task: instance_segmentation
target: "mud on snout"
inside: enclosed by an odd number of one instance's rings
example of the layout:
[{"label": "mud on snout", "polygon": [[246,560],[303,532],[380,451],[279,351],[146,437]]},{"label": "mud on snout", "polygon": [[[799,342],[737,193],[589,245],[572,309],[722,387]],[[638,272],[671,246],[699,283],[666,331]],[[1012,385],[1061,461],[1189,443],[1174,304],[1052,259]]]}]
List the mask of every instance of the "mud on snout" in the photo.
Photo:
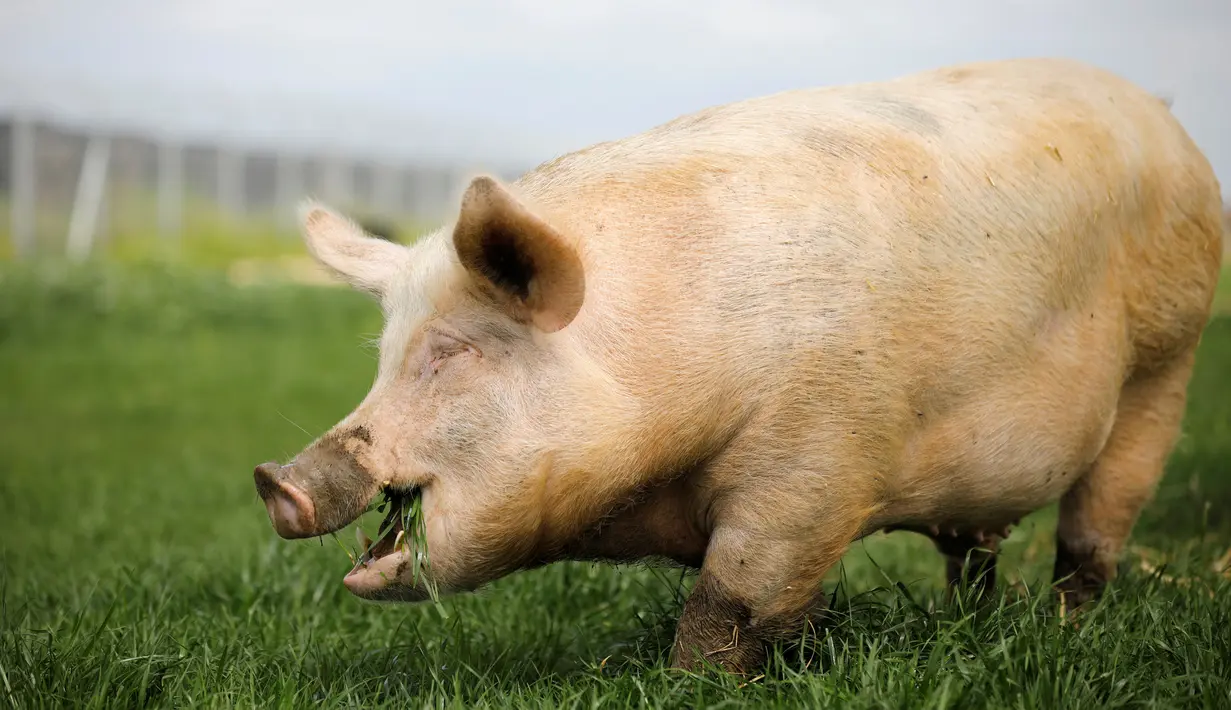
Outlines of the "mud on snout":
[{"label": "mud on snout", "polygon": [[427,577],[428,561],[422,503],[423,488],[397,489],[381,483],[357,465],[352,456],[335,447],[317,446],[311,448],[285,466],[272,462],[260,464],[254,469],[254,482],[276,532],[285,539],[302,539],[334,533],[375,507],[386,513],[374,543],[358,528],[361,554],[343,581],[352,593],[366,599],[396,601],[418,601],[436,595],[435,583]]}]

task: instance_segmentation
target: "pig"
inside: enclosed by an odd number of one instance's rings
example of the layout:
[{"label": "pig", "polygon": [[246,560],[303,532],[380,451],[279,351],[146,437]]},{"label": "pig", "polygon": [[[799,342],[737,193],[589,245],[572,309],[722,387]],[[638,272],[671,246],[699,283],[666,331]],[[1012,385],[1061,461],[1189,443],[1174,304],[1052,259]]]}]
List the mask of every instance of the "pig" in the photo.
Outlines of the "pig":
[{"label": "pig", "polygon": [[342,581],[363,600],[415,602],[426,599],[428,581],[445,595],[469,592],[504,576],[561,560],[660,561],[698,570],[667,660],[673,667],[749,673],[765,666],[768,648],[823,611],[822,578],[855,541],[881,530],[908,530],[930,537],[947,560],[948,580],[993,589],[996,545],[1020,517],[1059,500],[1054,585],[1071,606],[1092,603],[1115,575],[1117,560],[1177,438],[1199,337],[1208,319],[1222,255],[1221,189],[1209,163],[1161,99],[1109,71],[1070,59],[1034,58],[951,65],[885,81],[787,91],[702,110],[625,138],[571,152],[510,181],[475,172],[447,223],[406,246],[371,237],[329,206],[307,199],[300,211],[306,248],[333,275],[378,301],[385,319],[374,383],[353,411],[286,464],[257,465],[254,480],[276,534],[288,539],[321,536],[349,525],[379,493],[421,497],[428,564],[416,578],[418,546],[397,522]]}]

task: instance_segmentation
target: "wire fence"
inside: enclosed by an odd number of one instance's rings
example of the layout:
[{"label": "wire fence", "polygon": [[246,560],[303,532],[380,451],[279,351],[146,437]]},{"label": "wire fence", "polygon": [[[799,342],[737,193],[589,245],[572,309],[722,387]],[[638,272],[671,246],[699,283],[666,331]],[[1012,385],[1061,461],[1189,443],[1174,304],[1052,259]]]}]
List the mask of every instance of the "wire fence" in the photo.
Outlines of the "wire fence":
[{"label": "wire fence", "polygon": [[0,232],[1,250],[20,258],[53,254],[78,259],[100,252],[107,242],[137,236],[169,240],[186,239],[206,229],[242,231],[241,225],[293,237],[296,204],[305,196],[320,198],[363,219],[385,223],[434,222],[452,208],[465,173],[483,169],[509,179],[550,155],[543,140],[488,125],[474,127],[442,115],[400,112],[389,105],[361,105],[353,101],[267,92],[242,96],[222,86],[186,85],[142,86],[117,82],[102,83],[83,76],[33,75],[15,68],[0,67]]},{"label": "wire fence", "polygon": [[[298,202],[307,195],[321,199],[362,218],[387,222],[438,220],[449,208],[465,172],[482,167],[442,161],[383,162],[337,154],[314,154],[277,149],[242,148],[198,141],[162,140],[129,132],[83,129],[11,114],[0,118],[0,201],[8,211],[7,225],[13,255],[19,258],[51,253],[78,259],[86,257],[108,240],[130,235],[157,234],[159,238],[178,239],[202,224],[246,220],[289,232]],[[492,170],[508,179],[521,169]]]}]

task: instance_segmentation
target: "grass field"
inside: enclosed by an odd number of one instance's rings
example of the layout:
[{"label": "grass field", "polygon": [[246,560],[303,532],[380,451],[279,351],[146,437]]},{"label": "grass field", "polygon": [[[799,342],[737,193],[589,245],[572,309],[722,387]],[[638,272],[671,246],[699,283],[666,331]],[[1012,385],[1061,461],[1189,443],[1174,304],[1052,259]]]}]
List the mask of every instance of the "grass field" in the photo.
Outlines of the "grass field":
[{"label": "grass field", "polygon": [[[1065,624],[1044,588],[1051,562],[1052,509],[1027,519],[1006,544],[998,599],[984,608],[943,597],[941,560],[926,540],[906,533],[879,535],[855,546],[830,579],[836,618],[826,633],[780,647],[765,678],[697,677],[663,668],[675,618],[692,580],[677,571],[571,563],[511,576],[474,595],[414,607],[368,605],[348,595],[339,581],[351,564],[334,539],[288,542],[275,537],[252,486],[253,465],[292,454],[358,403],[371,381],[380,321],[377,306],[348,290],[277,286],[236,289],[209,271],[136,265],[34,273],[8,265],[0,275],[0,707],[586,706],[631,704],[668,707],[1231,707],[1231,578],[1217,566],[1231,547],[1231,312],[1212,323],[1203,341],[1183,437],[1156,499],[1141,519],[1119,581],[1079,625]],[[1225,279],[1221,303],[1231,305]]]}]

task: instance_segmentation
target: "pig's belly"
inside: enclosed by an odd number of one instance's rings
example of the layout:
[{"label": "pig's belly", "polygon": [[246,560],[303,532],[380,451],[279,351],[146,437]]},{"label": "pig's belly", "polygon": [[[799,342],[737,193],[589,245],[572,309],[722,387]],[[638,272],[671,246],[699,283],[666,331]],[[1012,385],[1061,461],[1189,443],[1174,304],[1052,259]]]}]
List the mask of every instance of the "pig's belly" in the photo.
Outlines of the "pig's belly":
[{"label": "pig's belly", "polygon": [[[1090,396],[1077,403],[1063,397],[1043,398],[1007,388],[996,396],[972,404],[924,431],[910,443],[882,524],[999,528],[1060,498],[1088,469],[1106,444],[1114,422],[1114,397]],[[1023,398],[1013,404],[1013,393]]]},{"label": "pig's belly", "polygon": [[[1113,351],[1094,349],[1075,357],[1076,353],[1040,359],[1030,367],[985,386],[916,431],[907,442],[896,474],[889,478],[888,495],[879,517],[881,525],[923,526],[944,525],[960,528],[1001,527],[1060,498],[1090,467],[1105,446],[1112,431],[1122,379]],[[1090,352],[1108,353],[1107,359],[1089,357]]]}]

